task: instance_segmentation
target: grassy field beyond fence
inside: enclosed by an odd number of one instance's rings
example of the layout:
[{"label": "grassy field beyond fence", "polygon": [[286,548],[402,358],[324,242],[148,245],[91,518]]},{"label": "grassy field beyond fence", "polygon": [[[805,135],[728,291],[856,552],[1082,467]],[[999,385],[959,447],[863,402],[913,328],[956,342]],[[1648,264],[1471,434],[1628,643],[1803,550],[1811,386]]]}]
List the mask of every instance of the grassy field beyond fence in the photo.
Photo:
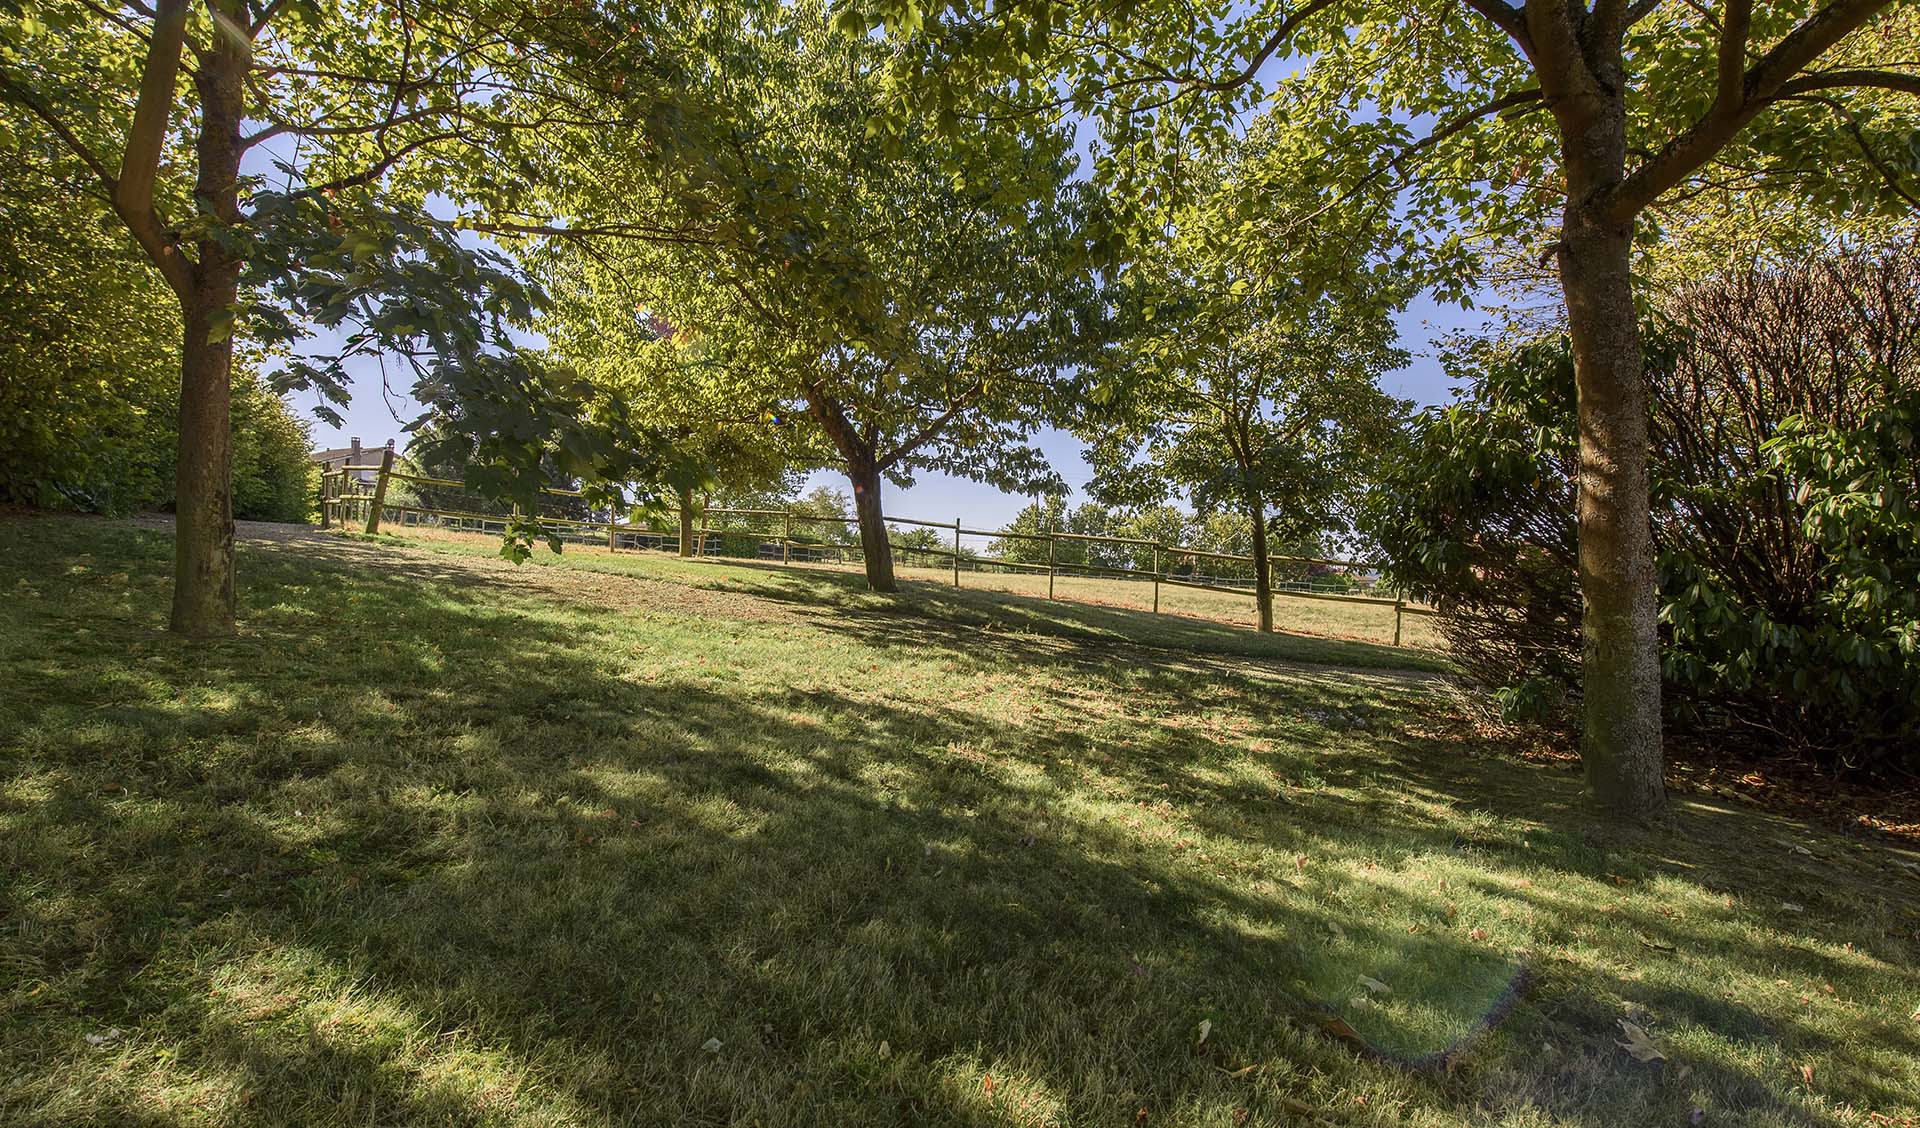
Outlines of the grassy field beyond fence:
[{"label": "grassy field beyond fence", "polygon": [[[1253,626],[1258,619],[1251,579],[1211,575],[1209,571],[1251,568],[1251,558],[1163,545],[1134,538],[1055,533],[1036,535],[965,529],[962,525],[889,516],[889,522],[953,537],[934,545],[894,544],[896,573],[910,579],[945,580],[959,586],[1068,599]],[[1276,557],[1272,563],[1276,629],[1434,649],[1442,644],[1430,609],[1378,589],[1370,568],[1357,562]],[[377,533],[383,530],[421,537],[501,534],[512,514],[482,512],[471,498],[449,509],[446,498],[466,496],[460,483],[407,472],[387,453],[382,463],[342,468],[322,477],[321,509],[326,523]],[[819,535],[847,530],[852,519],[784,510],[706,509],[692,531],[694,555],[752,559],[789,565],[859,566],[859,545]],[[564,542],[591,550],[679,551],[680,530],[612,521],[604,510],[599,516],[543,517],[550,532]],[[1062,542],[1080,550],[1096,545],[1151,551],[1151,568],[1120,568],[1077,562],[1072,554],[1054,559]],[[1042,562],[1012,559],[979,549],[1008,544],[1047,544]],[[428,488],[438,500],[432,506],[402,502],[395,489]],[[559,505],[584,505],[578,490],[546,490]],[[1283,577],[1283,567],[1305,572]]]}]

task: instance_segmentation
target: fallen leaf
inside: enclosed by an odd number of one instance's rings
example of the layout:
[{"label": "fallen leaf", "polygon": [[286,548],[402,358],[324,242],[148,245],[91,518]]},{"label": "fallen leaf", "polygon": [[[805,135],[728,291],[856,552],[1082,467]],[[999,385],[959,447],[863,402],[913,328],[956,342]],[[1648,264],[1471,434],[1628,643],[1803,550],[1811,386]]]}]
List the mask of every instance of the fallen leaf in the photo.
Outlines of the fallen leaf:
[{"label": "fallen leaf", "polygon": [[1197,1048],[1205,1043],[1210,1035],[1211,1029],[1211,1023],[1210,1019],[1203,1019],[1198,1025],[1198,1037],[1194,1046]]},{"label": "fallen leaf", "polygon": [[1783,911],[1797,913],[1804,912],[1805,910],[1803,905],[1793,902],[1781,902],[1781,908]]},{"label": "fallen leaf", "polygon": [[1325,1033],[1339,1040],[1358,1046],[1366,1046],[1367,1044],[1357,1031],[1342,1019],[1335,1017],[1323,1021],[1322,1028]]},{"label": "fallen leaf", "polygon": [[1370,992],[1381,994],[1390,993],[1391,989],[1389,985],[1377,979],[1364,975],[1359,975],[1357,981]]},{"label": "fallen leaf", "polygon": [[883,1041],[879,1044],[877,1052],[880,1058],[885,1059],[889,1058],[891,1054],[890,1042]]},{"label": "fallen leaf", "polygon": [[1811,1063],[1801,1064],[1800,1071],[1804,1083],[1810,1086],[1813,1084],[1814,1076],[1814,1068]]},{"label": "fallen leaf", "polygon": [[88,1044],[96,1047],[110,1044],[122,1038],[125,1034],[120,1028],[114,1027],[101,1034],[85,1034],[85,1039]]},{"label": "fallen leaf", "polygon": [[1346,936],[1345,931],[1338,922],[1329,920],[1326,926],[1331,935],[1337,939],[1345,940]]},{"label": "fallen leaf", "polygon": [[1626,1039],[1616,1043],[1638,1061],[1645,1063],[1666,1060],[1666,1055],[1657,1047],[1644,1029],[1635,1023],[1623,1019],[1618,1021]]},{"label": "fallen leaf", "polygon": [[995,1084],[991,1074],[985,1074],[983,1077],[983,1088],[989,1099],[993,1095]]},{"label": "fallen leaf", "polygon": [[709,1038],[701,1047],[706,1053],[718,1053],[723,1046],[723,1042],[717,1038]]},{"label": "fallen leaf", "polygon": [[1316,1110],[1313,1106],[1305,1102],[1289,1096],[1280,1096],[1279,1101],[1280,1106],[1288,1113],[1299,1116],[1313,1116]]}]

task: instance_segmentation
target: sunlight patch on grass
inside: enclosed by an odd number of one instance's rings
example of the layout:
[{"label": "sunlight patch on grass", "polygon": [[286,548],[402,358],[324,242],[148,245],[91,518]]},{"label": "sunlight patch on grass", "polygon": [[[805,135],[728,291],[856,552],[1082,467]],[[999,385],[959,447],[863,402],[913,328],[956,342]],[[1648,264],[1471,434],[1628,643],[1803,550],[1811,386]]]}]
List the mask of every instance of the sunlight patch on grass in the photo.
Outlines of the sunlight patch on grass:
[{"label": "sunlight patch on grass", "polygon": [[[1423,679],[1268,662],[1380,652],[1169,625],[1115,610],[991,603],[986,594],[861,595],[844,577],[622,557],[514,570],[478,555],[341,540],[245,552],[242,637],[194,647],[155,634],[168,563],[164,538],[103,522],[34,521],[0,571],[0,591],[28,572],[42,597],[0,605],[0,777],[0,1063],[0,1121],[25,1125],[122,1124],[139,1112],[185,1124],[406,1122],[768,1125],[1085,1123],[1207,1125],[1327,1122],[1438,1127],[1681,1123],[1699,1106],[1717,1123],[1862,1125],[1920,1113],[1919,896],[1865,844],[1737,811],[1628,839],[1583,812],[1571,773],[1507,761],[1451,719],[1450,699]],[[1319,1032],[1337,1014],[1386,1053],[1409,1059],[1471,1035],[1525,962],[1531,984],[1507,1020],[1436,1077],[1368,1060]],[[1619,1049],[1622,1019],[1640,1024],[1669,1060],[1642,1065]],[[97,598],[115,588],[140,592],[138,611]],[[83,1037],[119,1027],[125,1040],[94,1048]],[[695,591],[726,567],[727,592]]]}]

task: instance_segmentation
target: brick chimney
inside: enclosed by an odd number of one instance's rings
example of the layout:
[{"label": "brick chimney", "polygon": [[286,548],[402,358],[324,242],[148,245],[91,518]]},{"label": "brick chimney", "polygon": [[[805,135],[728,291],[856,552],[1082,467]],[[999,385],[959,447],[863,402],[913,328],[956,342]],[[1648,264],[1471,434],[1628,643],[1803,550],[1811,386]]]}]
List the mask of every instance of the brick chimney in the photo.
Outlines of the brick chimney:
[{"label": "brick chimney", "polygon": [[354,437],[350,439],[350,450],[349,465],[359,465],[362,449],[362,445],[360,437]]}]

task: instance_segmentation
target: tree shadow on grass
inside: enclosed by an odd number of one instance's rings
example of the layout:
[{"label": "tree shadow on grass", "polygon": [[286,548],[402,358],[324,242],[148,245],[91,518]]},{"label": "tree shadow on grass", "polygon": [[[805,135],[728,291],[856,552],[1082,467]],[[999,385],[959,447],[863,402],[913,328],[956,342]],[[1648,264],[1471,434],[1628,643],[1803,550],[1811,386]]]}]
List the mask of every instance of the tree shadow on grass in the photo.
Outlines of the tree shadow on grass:
[{"label": "tree shadow on grass", "polygon": [[[1517,786],[1490,763],[1435,763],[1434,749],[1320,726],[1318,736],[1252,755],[1270,782],[1224,771],[1233,750],[1184,726],[1172,700],[1247,711],[1255,732],[1312,737],[1328,687],[1198,683],[1175,670],[1114,671],[985,639],[976,657],[1058,673],[1048,700],[1059,715],[1079,708],[1069,682],[1103,677],[1164,724],[1112,722],[1134,745],[1102,749],[1098,718],[1020,723],[924,698],[908,706],[834,690],[650,685],[609,659],[576,625],[539,617],[524,590],[251,556],[252,581],[283,594],[245,641],[201,649],[155,644],[152,683],[126,680],[126,661],[79,662],[69,649],[8,700],[8,966],[30,966],[43,991],[15,1012],[4,1050],[28,1092],[62,1074],[104,1077],[90,1115],[103,1123],[137,1112],[160,1124],[149,1076],[210,1078],[222,1122],[967,1123],[1209,1121],[1240,1108],[1279,1123],[1289,1101],[1370,1092],[1466,1120],[1494,1095],[1545,1105],[1570,1123],[1656,1123],[1692,1098],[1690,1085],[1761,1123],[1816,1118],[1730,1062],[1704,1053],[1692,1074],[1619,1068],[1615,994],[1742,1039],[1790,1038],[1829,1054],[1824,1034],[1754,1013],[1738,1001],[1662,980],[1642,989],[1610,968],[1552,968],[1511,1028],[1455,1076],[1408,1079],[1311,1032],[1319,1005],[1333,1003],[1370,1037],[1453,1037],[1505,983],[1515,957],[1440,911],[1448,897],[1365,873],[1454,858],[1458,873],[1573,873],[1645,880],[1666,864],[1550,828],[1524,800],[1562,801],[1547,775]],[[1577,898],[1490,882],[1486,902],[1533,909],[1575,930],[1596,916]],[[1595,1066],[1571,1084],[1528,1064],[1524,1037],[1565,1041],[1563,1053]],[[134,1030],[129,1069],[102,1070],[81,1030]],[[1361,973],[1394,983],[1399,999],[1356,1007],[1330,994]],[[1843,1074],[1836,1097],[1898,1108],[1894,1084]],[[1677,948],[1698,929],[1631,905],[1632,925]],[[1521,811],[1465,827],[1428,804]]]},{"label": "tree shadow on grass", "polygon": [[[1048,599],[995,589],[958,589],[932,581],[901,579],[899,592],[887,595],[871,591],[860,573],[730,559],[708,561],[732,574],[747,573],[757,577],[744,588],[753,596],[790,603],[814,611],[831,608],[822,618],[848,625],[864,642],[876,619],[886,619],[897,633],[908,637],[921,619],[993,632],[1010,632],[1096,643],[1119,643],[1158,650],[1375,669],[1439,671],[1445,664],[1431,653],[1373,643],[1281,631],[1266,634],[1206,619],[1058,599]],[[719,579],[724,591],[742,590]]]}]

